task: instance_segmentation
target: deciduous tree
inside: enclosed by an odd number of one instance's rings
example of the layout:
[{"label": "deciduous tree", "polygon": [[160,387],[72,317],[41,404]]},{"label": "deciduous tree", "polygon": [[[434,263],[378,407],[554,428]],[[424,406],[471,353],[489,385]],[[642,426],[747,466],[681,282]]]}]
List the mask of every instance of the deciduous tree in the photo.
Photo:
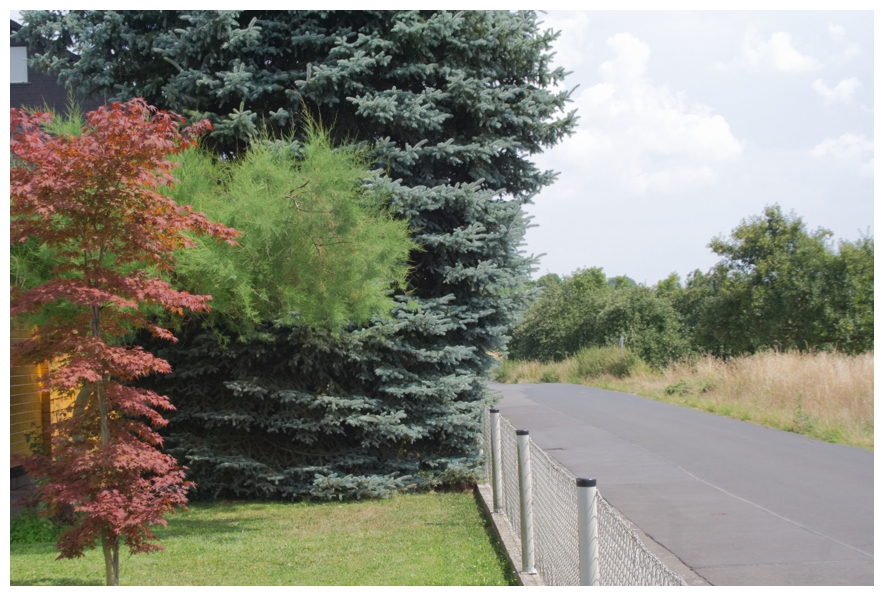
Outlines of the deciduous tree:
[{"label": "deciduous tree", "polygon": [[745,219],[728,237],[715,237],[709,246],[722,259],[706,273],[697,270],[689,276],[684,288],[659,285],[682,316],[695,350],[724,356],[755,352],[767,349],[801,350],[836,349],[850,354],[873,349],[874,242],[871,237],[863,236],[854,242],[840,241],[836,248],[830,240],[832,233],[824,228],[808,232],[802,219],[794,214],[784,214],[778,204],[764,208],[763,214]]},{"label": "deciduous tree", "polygon": [[59,558],[78,557],[101,541],[108,585],[119,585],[119,547],[122,540],[134,554],[162,548],[153,542],[150,525],[164,524],[163,515],[186,502],[186,493],[192,486],[174,458],[156,449],[163,443],[156,429],[167,423],[159,411],[175,409],[165,396],[127,384],[148,374],[170,372],[168,363],[139,348],[121,345],[122,338],[145,326],[155,337],[175,341],[172,332],[149,321],[143,308],[151,304],[176,313],[206,310],[210,296],[177,291],[157,275],[173,266],[172,253],[193,243],[184,232],[198,233],[234,244],[237,233],[156,192],[157,186],[172,184],[170,155],[192,145],[209,124],[204,120],[182,130],[182,117],[152,108],[139,98],[123,104],[116,103],[87,114],[87,123],[79,135],[51,134],[44,129],[51,115],[11,110],[11,243],[35,242],[54,252],[51,279],[32,288],[12,288],[11,316],[44,315],[35,337],[13,347],[12,366],[49,360],[54,364],[43,381],[48,390],[80,391],[72,413],[54,428],[50,454],[36,454],[22,463],[38,481],[34,497],[47,505],[49,512],[72,506],[76,520],[58,538]]},{"label": "deciduous tree", "polygon": [[745,219],[727,238],[714,238],[709,247],[723,258],[708,275],[712,294],[699,305],[702,311],[698,327],[708,338],[710,350],[738,354],[767,348],[812,350],[827,346],[850,352],[862,351],[873,347],[870,321],[873,286],[873,245],[870,238],[862,239],[855,244],[842,242],[838,251],[831,244],[832,232],[821,228],[809,233],[801,218],[793,214],[784,214],[778,204],[764,208],[763,215]]}]

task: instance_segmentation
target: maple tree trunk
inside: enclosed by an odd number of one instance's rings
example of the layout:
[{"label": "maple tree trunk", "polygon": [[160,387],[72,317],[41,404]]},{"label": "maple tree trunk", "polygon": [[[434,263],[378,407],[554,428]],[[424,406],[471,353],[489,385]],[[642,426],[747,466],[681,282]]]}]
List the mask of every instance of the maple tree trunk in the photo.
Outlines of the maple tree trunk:
[{"label": "maple tree trunk", "polygon": [[120,586],[119,575],[119,545],[118,538],[107,533],[102,533],[102,544],[105,562],[106,574],[106,586]]},{"label": "maple tree trunk", "polygon": [[[95,389],[99,407],[100,417],[100,428],[102,444],[105,445],[110,442],[109,417],[103,384],[97,383]],[[100,315],[98,306],[92,306],[91,309],[92,316],[91,321],[91,332],[93,337],[100,338]]]},{"label": "maple tree trunk", "polygon": [[[102,544],[105,561],[106,575],[106,586],[119,586],[119,545],[118,538],[105,531],[102,535]],[[95,385],[95,393],[98,401],[100,416],[100,428],[102,445],[107,445],[110,441],[109,417],[105,393],[104,385],[100,382]],[[100,318],[99,307],[93,305],[92,309],[91,330],[93,337],[100,338]]]}]

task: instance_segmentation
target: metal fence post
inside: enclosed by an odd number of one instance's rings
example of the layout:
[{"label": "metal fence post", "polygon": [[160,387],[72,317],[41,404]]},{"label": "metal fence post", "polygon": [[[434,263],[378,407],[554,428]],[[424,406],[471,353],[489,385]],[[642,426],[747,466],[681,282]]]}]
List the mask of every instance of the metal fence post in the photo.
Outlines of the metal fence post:
[{"label": "metal fence post", "polygon": [[596,478],[577,478],[576,482],[578,493],[578,539],[580,586],[600,586],[599,567],[599,540]]},{"label": "metal fence post", "polygon": [[495,513],[502,511],[502,493],[503,485],[500,434],[499,409],[493,408],[490,410],[491,432],[491,457],[493,504],[493,509]]},{"label": "metal fence post", "polygon": [[534,536],[533,531],[531,462],[530,455],[528,430],[516,430],[518,451],[518,462],[520,497],[520,522],[522,557],[522,573],[537,574],[534,563]]}]

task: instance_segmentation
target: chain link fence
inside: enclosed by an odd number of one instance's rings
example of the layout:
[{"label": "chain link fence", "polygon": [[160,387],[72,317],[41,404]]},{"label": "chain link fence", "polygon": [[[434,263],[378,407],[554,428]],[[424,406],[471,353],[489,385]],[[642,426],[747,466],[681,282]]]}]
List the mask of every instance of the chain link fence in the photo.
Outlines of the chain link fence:
[{"label": "chain link fence", "polygon": [[671,586],[686,585],[683,579],[668,568],[652,553],[646,548],[636,534],[605,499],[599,498],[598,509],[600,541],[600,565],[601,585],[618,586]]},{"label": "chain link fence", "polygon": [[532,474],[533,480],[532,503],[534,513],[536,566],[546,585],[579,585],[578,535],[577,514],[577,491],[574,478],[570,474],[534,443],[529,441],[529,450],[532,463]]},{"label": "chain link fence", "polygon": [[520,504],[518,470],[517,443],[514,430],[505,434],[501,433],[501,453],[509,455],[502,458],[503,482],[503,489],[501,495],[502,507],[511,523],[516,536],[520,536],[521,531]]},{"label": "chain link fence", "polygon": [[[534,552],[536,568],[546,585],[580,585],[580,569],[578,515],[578,495],[575,477],[529,439],[532,481],[531,500],[534,535]],[[599,585],[673,586],[686,584],[683,579],[669,569],[645,547],[637,535],[607,501],[597,492]],[[520,535],[521,520],[516,429],[499,415],[502,482],[499,491],[500,504],[516,535]],[[485,477],[492,483],[492,446],[491,415],[487,406],[483,412],[484,431]]]}]

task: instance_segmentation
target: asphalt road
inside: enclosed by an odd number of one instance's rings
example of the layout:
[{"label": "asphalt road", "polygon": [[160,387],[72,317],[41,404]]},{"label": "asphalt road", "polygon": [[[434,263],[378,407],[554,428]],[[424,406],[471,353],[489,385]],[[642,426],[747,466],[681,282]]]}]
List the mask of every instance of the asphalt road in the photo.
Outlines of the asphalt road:
[{"label": "asphalt road", "polygon": [[497,408],[517,428],[529,430],[532,440],[579,477],[596,477],[600,493],[636,525],[712,585],[874,585],[873,453],[862,449],[826,443],[802,436],[626,394],[583,386],[559,384],[509,385],[489,383],[490,388],[504,395]]}]

